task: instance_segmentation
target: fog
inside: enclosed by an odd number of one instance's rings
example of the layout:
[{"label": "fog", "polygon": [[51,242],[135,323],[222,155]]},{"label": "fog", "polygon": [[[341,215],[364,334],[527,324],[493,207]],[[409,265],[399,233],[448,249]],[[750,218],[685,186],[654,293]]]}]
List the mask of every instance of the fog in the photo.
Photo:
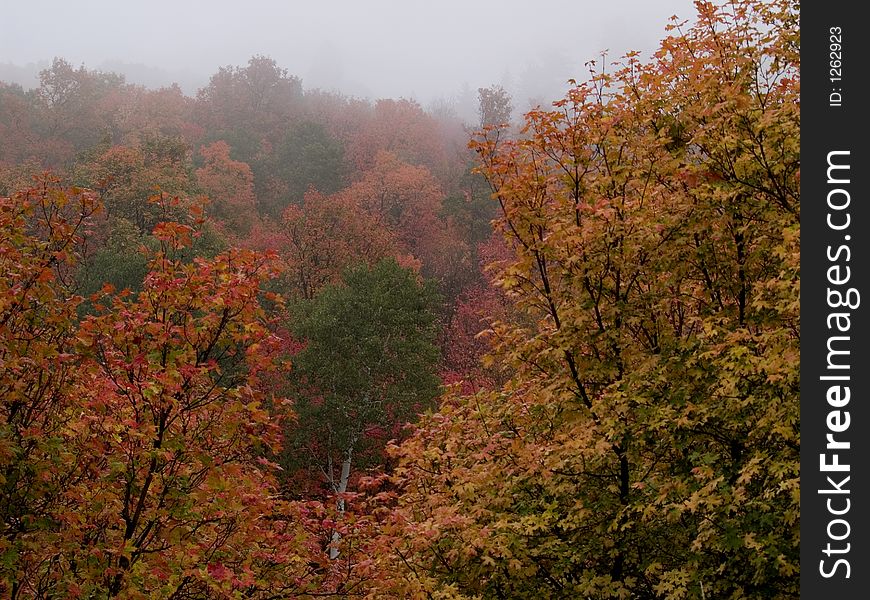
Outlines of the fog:
[{"label": "fog", "polygon": [[515,1],[334,0],[330,2],[194,0],[162,0],[127,2],[117,0],[33,1],[3,3],[0,43],[0,78],[27,86],[36,84],[36,73],[56,55],[87,67],[124,73],[128,81],[154,87],[178,82],[187,93],[195,93],[221,65],[244,65],[253,54],[265,54],[302,79],[305,89],[320,87],[362,97],[411,97],[424,104],[455,99],[481,86],[500,84],[513,94],[517,108],[525,108],[530,100],[550,100],[563,94],[566,79],[585,77],[587,60],[599,58],[604,49],[613,60],[631,49],[648,53],[656,48],[671,15],[689,19],[694,13],[691,0],[596,0],[519,2]]}]

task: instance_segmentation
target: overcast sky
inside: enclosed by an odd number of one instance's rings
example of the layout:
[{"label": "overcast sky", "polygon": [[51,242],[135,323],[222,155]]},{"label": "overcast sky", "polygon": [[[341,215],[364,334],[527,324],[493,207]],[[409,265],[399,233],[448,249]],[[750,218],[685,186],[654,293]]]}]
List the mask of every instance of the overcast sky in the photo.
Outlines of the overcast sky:
[{"label": "overcast sky", "polygon": [[50,61],[55,55],[90,68],[142,65],[162,70],[128,75],[128,79],[153,84],[165,78],[179,79],[189,93],[204,83],[219,65],[244,65],[253,54],[265,54],[302,79],[305,88],[322,87],[370,97],[413,97],[423,103],[457,94],[465,82],[471,89],[495,83],[505,84],[518,96],[562,94],[565,79],[586,77],[583,64],[606,48],[614,58],[629,50],[654,51],[671,14],[689,19],[694,13],[691,0],[425,0],[339,0],[312,2],[265,0],[0,0],[0,64],[24,65]]}]

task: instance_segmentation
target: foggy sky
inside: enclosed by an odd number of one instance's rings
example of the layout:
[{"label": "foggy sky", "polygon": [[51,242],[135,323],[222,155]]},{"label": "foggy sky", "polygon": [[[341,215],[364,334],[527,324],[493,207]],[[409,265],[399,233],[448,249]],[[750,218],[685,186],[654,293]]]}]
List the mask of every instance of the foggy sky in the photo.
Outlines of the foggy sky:
[{"label": "foggy sky", "polygon": [[336,89],[355,96],[414,98],[424,104],[459,94],[462,89],[502,83],[519,99],[535,95],[548,100],[561,96],[568,78],[586,79],[585,63],[607,49],[614,60],[630,48],[648,53],[656,48],[671,14],[690,19],[694,14],[691,0],[525,0],[338,0],[314,2],[267,0],[27,0],[0,0],[0,67],[44,64],[57,55],[77,66],[127,72],[128,81],[155,86],[178,80],[187,93],[194,93],[220,65],[244,65],[253,54],[265,54],[302,79],[304,88]]}]

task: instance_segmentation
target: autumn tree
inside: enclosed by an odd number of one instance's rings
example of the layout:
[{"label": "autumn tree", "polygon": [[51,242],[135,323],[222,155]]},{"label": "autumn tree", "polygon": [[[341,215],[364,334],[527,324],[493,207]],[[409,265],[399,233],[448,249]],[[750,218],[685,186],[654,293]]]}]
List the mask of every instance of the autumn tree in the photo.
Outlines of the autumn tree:
[{"label": "autumn tree", "polygon": [[38,160],[42,166],[58,170],[67,168],[81,153],[89,150],[108,136],[111,141],[120,141],[116,124],[121,108],[126,102],[131,89],[120,75],[87,69],[83,66],[76,68],[62,58],[55,58],[49,67],[39,72],[39,87],[25,91],[20,86],[0,84],[0,137],[4,142],[0,151],[0,162],[18,163],[30,159]]},{"label": "autumn tree", "polygon": [[[303,99],[304,115],[304,121],[320,124],[324,127],[329,137],[337,141],[344,148],[348,148],[368,125],[373,114],[373,107],[370,101],[319,89],[305,90]],[[348,153],[344,153],[344,170],[348,175],[354,171],[351,158]]]},{"label": "autumn tree", "polygon": [[[29,159],[47,163],[60,162],[53,149],[40,144],[39,134],[37,132],[38,122],[36,113],[33,109],[34,100],[32,92],[27,92],[19,85],[0,82],[0,139],[4,140],[0,147],[0,166],[6,170]],[[10,195],[20,188],[8,189],[3,189],[3,194]],[[63,148],[64,153],[68,150]]]},{"label": "autumn tree", "polygon": [[75,466],[75,454],[64,443],[65,432],[76,409],[72,392],[81,382],[81,362],[74,354],[76,308],[79,300],[66,291],[69,274],[77,258],[79,244],[87,222],[98,206],[95,196],[80,190],[59,190],[51,179],[44,179],[40,185],[0,199],[0,377],[0,557],[0,592],[6,597],[37,597],[54,588],[56,581],[45,573],[57,549],[58,527],[57,514],[77,509],[76,499],[66,496],[66,490],[82,476]]},{"label": "autumn tree", "polygon": [[230,148],[226,142],[218,141],[199,149],[205,162],[204,166],[196,170],[195,175],[198,187],[208,196],[210,202],[208,213],[231,233],[241,237],[249,233],[256,214],[256,199],[254,193],[254,179],[252,171],[246,163],[231,159]]},{"label": "autumn tree", "polygon": [[84,551],[89,547],[118,548],[94,559],[76,556],[77,568],[95,567],[103,580],[94,582],[114,595],[125,589],[158,590],[169,584],[176,591],[222,585],[224,569],[231,571],[237,587],[254,586],[254,565],[233,548],[255,534],[257,511],[269,508],[261,500],[269,495],[269,475],[258,462],[264,449],[277,442],[274,427],[253,384],[257,370],[267,366],[270,333],[262,324],[263,314],[257,303],[259,286],[269,275],[268,260],[250,252],[231,251],[211,261],[179,262],[175,255],[192,233],[182,225],[161,224],[154,233],[162,246],[153,258],[143,291],[132,300],[114,299],[111,310],[85,320],[79,337],[94,383],[83,402],[98,418],[81,431],[81,443],[96,446],[94,468],[101,481],[76,490],[91,509],[86,515],[97,529],[79,540]]},{"label": "autumn tree", "polygon": [[390,152],[381,152],[377,155],[374,167],[364,173],[360,179],[340,193],[358,206],[378,223],[396,236],[401,251],[414,257],[422,263],[421,271],[424,276],[437,282],[442,293],[454,295],[462,286],[463,279],[470,271],[468,247],[462,242],[454,223],[442,217],[443,193],[437,181],[426,167],[407,164]]},{"label": "autumn tree", "polygon": [[285,124],[294,113],[302,95],[302,87],[299,79],[290,75],[271,58],[258,55],[252,57],[244,67],[229,66],[220,68],[211,78],[208,84],[198,92],[194,111],[195,121],[209,132],[211,140],[223,139],[239,153],[238,160],[252,164],[264,140],[273,145],[278,142],[275,135],[285,131]]},{"label": "autumn tree", "polygon": [[19,191],[27,189],[33,186],[35,180],[38,180],[45,171],[44,167],[38,159],[31,158],[17,163],[9,163],[8,166],[0,164],[0,197],[10,197]]},{"label": "autumn tree", "polygon": [[343,272],[349,267],[361,264],[373,265],[381,259],[399,254],[399,244],[394,232],[389,229],[375,216],[366,211],[357,203],[352,195],[345,193],[327,197],[312,188],[305,196],[301,206],[290,205],[284,213],[282,224],[279,251],[285,265],[283,276],[288,285],[287,293],[310,301],[325,285],[338,283]]},{"label": "autumn tree", "polygon": [[204,129],[193,122],[194,116],[195,99],[186,96],[176,83],[171,86],[154,89],[128,85],[115,112],[112,124],[113,141],[126,145],[133,144],[144,136],[172,138],[181,137],[195,147],[205,133]]},{"label": "autumn tree", "polygon": [[511,121],[511,116],[513,109],[511,97],[503,87],[494,84],[494,86],[478,89],[478,125],[481,129],[489,127],[498,127],[509,126]]},{"label": "autumn tree", "polygon": [[158,190],[173,195],[189,196],[193,186],[189,148],[182,139],[145,135],[134,145],[97,148],[92,158],[76,167],[73,177],[76,182],[99,191],[103,199],[107,217],[124,219],[130,222],[143,234],[149,234],[161,217],[159,210],[147,200]]},{"label": "autumn tree", "polygon": [[432,172],[438,173],[443,170],[445,158],[438,123],[415,102],[410,100],[381,99],[376,102],[372,114],[347,146],[348,159],[357,172],[366,171],[376,165],[378,152],[390,152],[404,162],[424,166]]},{"label": "autumn tree", "polygon": [[[67,293],[64,284],[84,224],[96,205],[93,195],[79,190],[66,191],[48,185],[3,201],[4,274],[0,337],[3,424],[0,451],[2,510],[0,589],[11,598],[104,595],[111,597],[288,597],[312,588],[320,550],[308,537],[304,507],[278,500],[271,466],[263,454],[277,452],[278,431],[257,381],[273,366],[275,340],[259,302],[263,282],[273,276],[270,256],[234,249],[212,259],[180,260],[196,232],[192,225],[163,221],[153,231],[159,245],[152,255],[141,293],[134,295],[103,289],[103,305],[78,325],[74,312],[80,298]],[[176,214],[175,200],[157,196],[163,215]]]},{"label": "autumn tree", "polygon": [[443,398],[440,411],[422,420],[416,434],[396,451],[401,461],[396,480],[403,492],[386,530],[396,551],[373,597],[685,598],[738,597],[794,598],[798,595],[799,483],[799,101],[797,18],[790,2],[734,1],[721,6],[699,2],[696,24],[675,28],[648,64],[631,53],[615,73],[597,72],[549,109],[529,112],[523,137],[508,141],[485,136],[475,145],[503,214],[497,222],[514,256],[498,269],[498,282],[523,316],[493,325],[494,355],[515,371],[502,389]]},{"label": "autumn tree", "polygon": [[450,308],[450,312],[442,330],[440,344],[442,351],[442,376],[446,383],[462,382],[466,390],[476,390],[482,387],[491,387],[505,382],[505,364],[493,361],[489,356],[492,340],[489,328],[493,322],[505,320],[512,309],[512,305],[499,288],[482,283],[465,290]]},{"label": "autumn tree", "polygon": [[68,149],[66,160],[72,157],[75,149],[93,147],[111,126],[111,117],[120,102],[124,83],[123,77],[116,74],[88,70],[83,66],[76,68],[62,58],[55,58],[50,66],[39,73],[40,84],[36,92],[36,106],[39,111],[39,129],[41,134],[50,140],[66,144]]}]

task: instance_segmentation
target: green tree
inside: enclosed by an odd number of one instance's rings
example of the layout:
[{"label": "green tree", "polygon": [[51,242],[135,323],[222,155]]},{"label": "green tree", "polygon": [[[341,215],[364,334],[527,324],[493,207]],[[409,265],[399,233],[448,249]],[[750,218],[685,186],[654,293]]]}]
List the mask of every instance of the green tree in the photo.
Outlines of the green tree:
[{"label": "green tree", "polygon": [[153,246],[153,241],[150,236],[143,235],[135,225],[123,218],[109,218],[106,223],[107,237],[84,262],[81,266],[78,275],[80,291],[86,297],[98,291],[106,282],[118,290],[130,289],[133,293],[141,290],[142,282],[148,270],[148,260],[142,246]]},{"label": "green tree", "polygon": [[270,176],[273,181],[258,193],[262,211],[271,216],[277,218],[289,204],[301,204],[305,192],[312,187],[325,194],[331,194],[341,189],[343,181],[343,147],[339,142],[331,137],[322,125],[309,121],[305,121],[292,126],[276,149],[260,181],[268,181]]},{"label": "green tree", "polygon": [[[159,245],[153,234],[144,234],[127,219],[110,217],[99,224],[103,239],[89,240],[90,252],[85,252],[76,272],[77,291],[86,298],[99,291],[107,283],[118,291],[127,289],[134,293],[140,292],[148,269],[148,254],[156,250]],[[179,253],[179,258],[188,264],[196,258],[211,259],[228,248],[226,241],[209,221],[202,224],[190,246]],[[80,307],[80,311],[91,311],[92,305],[87,299]]]},{"label": "green tree", "polygon": [[[347,492],[354,462],[362,463],[382,447],[385,433],[395,433],[398,427],[431,406],[440,388],[435,372],[438,356],[435,344],[436,328],[432,312],[433,294],[427,286],[420,284],[412,271],[402,268],[392,259],[384,259],[372,267],[362,266],[345,271],[341,284],[326,287],[316,298],[302,306],[294,327],[295,335],[306,340],[306,348],[294,359],[294,380],[299,421],[295,436],[297,448],[304,447],[320,469],[331,492],[341,494]],[[339,498],[339,510],[343,512],[344,502]]]}]

